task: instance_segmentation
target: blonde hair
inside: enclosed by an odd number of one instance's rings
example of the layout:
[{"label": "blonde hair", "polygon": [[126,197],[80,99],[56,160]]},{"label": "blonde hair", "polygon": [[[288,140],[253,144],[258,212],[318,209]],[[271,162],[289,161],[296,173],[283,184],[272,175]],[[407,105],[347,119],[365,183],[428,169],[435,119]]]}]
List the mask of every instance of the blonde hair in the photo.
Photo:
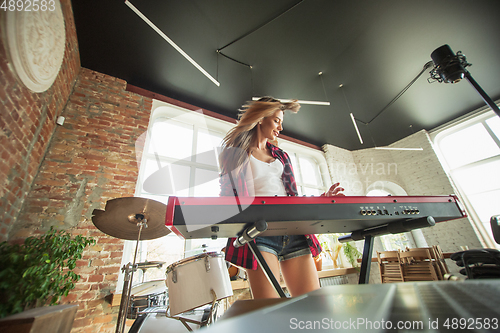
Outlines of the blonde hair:
[{"label": "blonde hair", "polygon": [[219,157],[222,175],[226,174],[234,170],[238,171],[246,162],[250,153],[250,148],[252,143],[255,138],[258,123],[264,118],[272,116],[276,111],[281,110],[283,111],[288,110],[296,114],[300,108],[300,104],[295,101],[283,103],[278,100],[271,97],[263,97],[257,101],[253,101],[246,104],[239,110],[238,121],[237,125],[228,132],[222,141],[222,151]]}]

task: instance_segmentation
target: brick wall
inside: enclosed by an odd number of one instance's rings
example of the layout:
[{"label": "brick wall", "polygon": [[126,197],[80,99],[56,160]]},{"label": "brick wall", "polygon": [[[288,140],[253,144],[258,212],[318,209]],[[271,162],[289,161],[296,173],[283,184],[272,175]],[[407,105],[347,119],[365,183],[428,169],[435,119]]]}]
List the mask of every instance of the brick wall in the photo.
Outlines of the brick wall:
[{"label": "brick wall", "polygon": [[[72,332],[114,332],[117,318],[118,307],[110,307],[111,293],[116,289],[123,251],[123,240],[108,236],[96,229],[91,221],[92,211],[96,208],[104,209],[107,200],[120,197],[133,196],[137,178],[136,139],[147,130],[152,102],[126,90],[126,82],[112,77],[81,68],[75,28],[70,0],[62,0],[61,4],[64,12],[66,32],[66,48],[61,70],[52,87],[44,93],[34,94],[17,81],[9,66],[5,45],[0,41],[0,211],[0,241],[20,239],[42,232],[53,225],[68,230],[72,233],[95,237],[97,244],[87,248],[77,266],[76,272],[82,277],[72,292],[62,301],[79,305]],[[65,116],[64,126],[59,126],[54,123],[59,115]]]},{"label": "brick wall", "polygon": [[[42,93],[33,93],[18,80],[11,69],[4,40],[0,38],[0,204],[0,241],[6,240],[12,232],[12,228],[32,184],[55,129],[57,116],[61,114],[71,92],[80,68],[80,61],[75,28],[70,0],[62,0],[61,4],[65,20],[66,38],[66,44],[64,58],[60,71],[52,87]],[[3,27],[5,17],[0,14],[0,22]]]},{"label": "brick wall", "polygon": [[118,307],[110,307],[110,294],[115,291],[123,252],[123,240],[109,236],[96,229],[91,220],[93,209],[104,209],[107,200],[134,195],[138,172],[138,164],[136,158],[136,140],[147,130],[152,104],[151,100],[126,91],[126,82],[122,80],[82,68],[68,102],[62,114],[65,118],[65,125],[57,127],[47,153],[16,223],[16,236],[24,237],[32,234],[34,229],[39,228],[44,230],[53,225],[70,230],[74,234],[80,234],[95,237],[97,244],[86,249],[82,259],[78,261],[76,272],[82,276],[76,287],[63,302],[73,302],[80,306],[71,332],[114,332],[117,317]]}]

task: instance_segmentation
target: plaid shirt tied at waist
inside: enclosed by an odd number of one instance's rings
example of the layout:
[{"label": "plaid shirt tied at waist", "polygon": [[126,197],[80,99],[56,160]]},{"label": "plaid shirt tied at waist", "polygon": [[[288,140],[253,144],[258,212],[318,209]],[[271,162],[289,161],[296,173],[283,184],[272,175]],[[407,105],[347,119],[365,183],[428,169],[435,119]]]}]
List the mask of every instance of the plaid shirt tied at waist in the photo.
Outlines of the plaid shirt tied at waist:
[{"label": "plaid shirt tied at waist", "polygon": [[[250,167],[248,163],[238,174],[231,173],[232,177],[227,174],[221,175],[220,179],[221,191],[220,196],[250,196],[246,182],[246,175],[247,171]],[[247,244],[236,249],[233,244],[235,238],[229,238],[226,246],[225,259],[233,264],[244,268],[256,270],[258,266],[258,262],[249,248]],[[298,195],[294,174],[290,159],[286,152],[268,142],[267,146],[270,150],[273,158],[277,159],[283,164],[284,168],[282,178],[287,195],[292,196]],[[305,235],[313,257],[320,254],[322,250],[319,242],[316,236],[312,234]]]}]

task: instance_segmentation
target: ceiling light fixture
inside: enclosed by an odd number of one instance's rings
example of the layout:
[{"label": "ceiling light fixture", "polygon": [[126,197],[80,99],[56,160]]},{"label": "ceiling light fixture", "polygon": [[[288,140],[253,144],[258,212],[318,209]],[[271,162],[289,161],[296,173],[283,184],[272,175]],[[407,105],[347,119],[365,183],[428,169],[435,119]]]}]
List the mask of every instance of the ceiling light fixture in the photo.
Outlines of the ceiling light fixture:
[{"label": "ceiling light fixture", "polygon": [[143,14],[132,4],[127,0],[124,3],[130,8],[145,22],[154,30],[173,47],[183,56],[194,66],[216,85],[220,87],[220,83],[215,79],[197,63],[185,52],[174,42],[165,34],[153,23]]},{"label": "ceiling light fixture", "polygon": [[354,126],[359,139],[360,143],[363,144],[363,141],[359,131],[358,127],[356,123],[356,120],[353,114],[351,113],[350,112],[350,116]]},{"label": "ceiling light fixture", "polygon": [[343,88],[343,84],[340,84],[339,87],[341,89],[344,96],[344,98],[346,102],[346,104],[350,113],[350,116],[356,132],[358,137],[361,144],[363,144],[363,140],[360,133],[359,129],[357,125],[356,120],[351,110],[344,91],[342,88]]},{"label": "ceiling light fixture", "polygon": [[[283,103],[288,103],[294,101],[295,101],[300,104],[319,105],[329,106],[330,104],[330,102],[317,101],[299,100],[285,99],[275,98],[278,100],[282,102]],[[263,97],[252,97],[252,101],[256,101]]]},{"label": "ceiling light fixture", "polygon": [[389,147],[374,147],[374,149],[381,150],[390,150],[407,151],[423,151],[423,149],[422,147],[416,148],[407,148]]},{"label": "ceiling light fixture", "polygon": [[486,104],[500,117],[500,109],[472,77],[470,73],[466,68],[472,64],[467,63],[465,55],[459,50],[455,55],[448,44],[446,44],[436,49],[430,54],[435,66],[430,73],[429,83],[435,81],[449,83],[457,83],[465,77],[468,81],[476,90],[480,95]]}]

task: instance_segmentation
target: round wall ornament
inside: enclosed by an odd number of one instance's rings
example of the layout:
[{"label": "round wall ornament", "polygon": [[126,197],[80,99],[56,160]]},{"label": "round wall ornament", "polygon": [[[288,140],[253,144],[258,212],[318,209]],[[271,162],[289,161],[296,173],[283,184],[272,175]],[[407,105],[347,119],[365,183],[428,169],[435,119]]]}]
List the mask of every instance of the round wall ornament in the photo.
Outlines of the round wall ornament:
[{"label": "round wall ornament", "polygon": [[50,88],[57,77],[63,61],[65,46],[65,27],[64,18],[59,0],[42,1],[44,6],[35,7],[33,2],[31,9],[14,7],[15,10],[6,11],[5,27],[9,60],[12,69],[23,84],[31,90],[38,93],[43,92]]}]

